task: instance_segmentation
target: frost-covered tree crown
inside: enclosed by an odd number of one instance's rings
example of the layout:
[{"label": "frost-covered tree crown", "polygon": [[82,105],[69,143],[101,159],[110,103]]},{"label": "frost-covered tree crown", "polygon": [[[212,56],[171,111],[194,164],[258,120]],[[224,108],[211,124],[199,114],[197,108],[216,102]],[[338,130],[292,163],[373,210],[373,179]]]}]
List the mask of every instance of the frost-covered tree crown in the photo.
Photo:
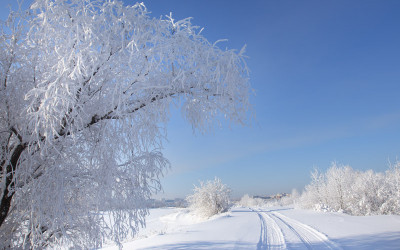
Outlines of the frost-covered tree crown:
[{"label": "frost-covered tree crown", "polygon": [[[41,248],[55,244],[69,244],[76,247],[99,247],[109,238],[118,243],[143,225],[147,212],[145,201],[160,188],[159,179],[169,164],[160,151],[164,133],[163,126],[168,119],[171,104],[180,107],[185,118],[195,129],[204,132],[224,118],[232,122],[243,123],[246,119],[249,91],[248,74],[242,51],[224,50],[207,41],[189,19],[176,21],[170,16],[158,19],[151,18],[144,4],[128,6],[117,0],[36,0],[28,11],[12,12],[7,20],[1,23],[0,48],[0,247]],[[112,215],[105,216],[105,211],[111,211]]]}]

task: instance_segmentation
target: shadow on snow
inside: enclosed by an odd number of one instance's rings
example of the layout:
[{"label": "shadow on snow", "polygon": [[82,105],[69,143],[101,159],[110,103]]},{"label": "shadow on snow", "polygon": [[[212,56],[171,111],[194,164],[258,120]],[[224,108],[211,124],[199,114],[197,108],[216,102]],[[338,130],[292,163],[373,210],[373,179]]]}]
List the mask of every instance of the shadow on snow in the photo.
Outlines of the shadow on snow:
[{"label": "shadow on snow", "polygon": [[[352,237],[348,237],[333,239],[332,240],[344,249],[358,250],[367,249],[394,250],[400,249],[400,233],[382,233],[384,234],[372,235],[364,235]],[[240,242],[235,243],[222,241],[218,242],[196,241],[191,242],[183,242],[171,244],[160,245],[156,247],[159,249],[175,249],[179,250],[200,249],[255,249],[259,250],[264,249],[282,249],[282,246],[273,246],[266,244],[255,244]],[[288,244],[287,249],[308,249],[304,244],[299,243],[297,244]],[[325,249],[326,245],[317,243],[312,245],[312,249]],[[148,248],[140,248],[143,249],[154,249],[154,247],[150,247]]]}]

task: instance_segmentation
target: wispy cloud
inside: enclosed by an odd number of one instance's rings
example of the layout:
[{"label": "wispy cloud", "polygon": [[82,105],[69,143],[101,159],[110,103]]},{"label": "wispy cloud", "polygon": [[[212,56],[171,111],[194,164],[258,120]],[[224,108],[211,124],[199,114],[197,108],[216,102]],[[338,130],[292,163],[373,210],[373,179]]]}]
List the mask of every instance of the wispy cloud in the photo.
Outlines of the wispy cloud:
[{"label": "wispy cloud", "polygon": [[229,145],[224,149],[220,148],[216,151],[207,152],[207,155],[203,155],[202,152],[194,152],[188,157],[184,155],[178,156],[173,154],[172,159],[175,164],[172,171],[167,175],[177,175],[189,172],[198,171],[204,169],[213,168],[225,165],[229,163],[233,163],[239,160],[253,157],[260,154],[266,154],[281,151],[312,146],[321,144],[322,148],[324,144],[334,140],[356,136],[362,136],[372,132],[381,131],[393,126],[398,126],[400,123],[400,113],[394,113],[376,116],[356,119],[352,121],[344,121],[328,127],[316,128],[297,131],[295,135],[281,136],[271,136],[269,139],[268,136],[260,136],[260,139],[251,143],[236,142],[236,146]]}]

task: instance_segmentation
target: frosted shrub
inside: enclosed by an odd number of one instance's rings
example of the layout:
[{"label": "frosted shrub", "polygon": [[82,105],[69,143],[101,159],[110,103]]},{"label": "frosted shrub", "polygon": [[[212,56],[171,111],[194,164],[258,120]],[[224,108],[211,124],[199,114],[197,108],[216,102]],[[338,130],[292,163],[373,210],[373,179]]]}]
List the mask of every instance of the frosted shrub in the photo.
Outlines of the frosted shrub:
[{"label": "frosted shrub", "polygon": [[264,206],[265,204],[265,202],[261,199],[259,198],[255,198],[251,197],[247,194],[245,194],[238,203],[240,206],[247,207],[257,207]]},{"label": "frosted shrub", "polygon": [[8,19],[0,23],[0,248],[40,249],[65,244],[76,249],[98,248],[109,239],[119,243],[144,225],[147,212],[147,200],[160,189],[160,179],[170,164],[161,151],[166,134],[164,129],[169,117],[171,105],[180,108],[184,117],[196,130],[204,132],[225,118],[232,122],[243,123],[247,118],[249,88],[247,67],[243,55],[244,51],[222,50],[202,36],[198,28],[192,25],[190,19],[174,20],[171,15],[161,18],[151,18],[144,4],[128,6],[117,0],[35,0],[29,10],[11,13]]},{"label": "frosted shrub", "polygon": [[315,209],[321,211],[329,211],[344,212],[355,215],[392,214],[400,214],[400,178],[399,161],[384,173],[376,173],[371,170],[363,172],[354,170],[348,166],[344,166],[333,163],[326,173],[320,173],[317,171],[312,172],[312,180],[310,184],[306,186],[304,191],[299,200],[299,205],[304,208]]},{"label": "frosted shrub", "polygon": [[197,214],[203,217],[207,217],[227,211],[230,206],[230,194],[231,190],[224,184],[223,184],[219,178],[216,178],[212,181],[210,180],[206,182],[200,182],[200,186],[195,186],[193,194],[187,197],[187,200],[191,209]]}]

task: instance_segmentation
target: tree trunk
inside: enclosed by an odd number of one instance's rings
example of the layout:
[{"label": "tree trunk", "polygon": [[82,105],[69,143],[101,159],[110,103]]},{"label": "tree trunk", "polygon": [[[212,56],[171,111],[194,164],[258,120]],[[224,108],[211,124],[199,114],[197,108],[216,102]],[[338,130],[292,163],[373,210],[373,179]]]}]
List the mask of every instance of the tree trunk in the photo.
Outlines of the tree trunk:
[{"label": "tree trunk", "polygon": [[10,192],[9,189],[14,187],[13,176],[14,178],[14,172],[16,168],[19,159],[23,151],[26,149],[27,145],[25,144],[19,144],[15,149],[12,155],[11,160],[7,166],[6,169],[6,173],[2,173],[6,175],[6,181],[5,186],[0,203],[0,227],[4,222],[9,212],[9,211],[14,193],[15,192]]}]

